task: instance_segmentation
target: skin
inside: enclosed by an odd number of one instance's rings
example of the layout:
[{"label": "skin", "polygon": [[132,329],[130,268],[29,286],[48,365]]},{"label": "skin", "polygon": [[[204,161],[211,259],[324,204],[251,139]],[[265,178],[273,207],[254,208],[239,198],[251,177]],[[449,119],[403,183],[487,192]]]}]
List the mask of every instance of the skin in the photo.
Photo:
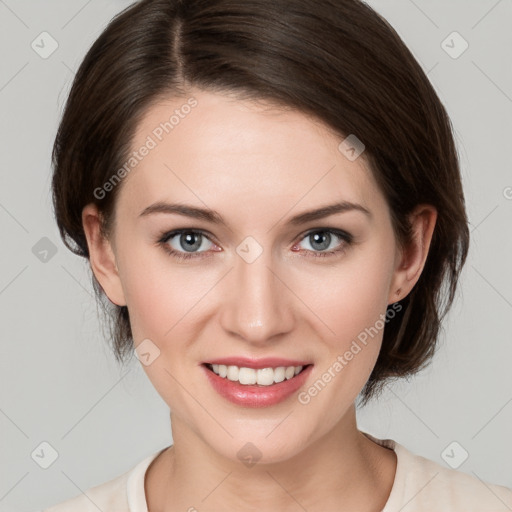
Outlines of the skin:
[{"label": "skin", "polygon": [[[216,357],[234,356],[299,358],[315,364],[303,390],[308,388],[345,352],[364,329],[373,326],[389,305],[406,296],[419,278],[427,256],[437,213],[431,205],[419,205],[411,216],[415,236],[413,242],[401,251],[395,240],[388,207],[362,155],[352,162],[337,148],[344,138],[302,112],[237,99],[233,96],[193,89],[190,93],[199,103],[124,179],[117,199],[115,228],[110,240],[100,237],[97,208],[87,204],[82,213],[93,272],[112,303],[128,306],[135,346],[147,338],[161,353],[143,370],[171,411],[173,444],[150,465],[145,482],[149,511],[221,510],[314,511],[380,511],[389,497],[397,467],[395,453],[367,439],[357,428],[354,402],[374,367],[382,341],[383,329],[305,406],[294,395],[278,405],[255,409],[236,406],[215,393],[198,365]],[[167,254],[157,241],[162,233],[182,228],[205,231],[206,237],[192,259],[180,261]],[[158,200],[184,203],[217,211],[226,220],[227,226],[165,212],[139,217],[140,211]],[[154,129],[188,98],[166,100],[152,106],[138,125],[131,147],[139,149]],[[371,210],[372,218],[353,210],[296,226],[286,223],[293,215],[344,199],[358,203]],[[323,258],[314,255],[323,251],[308,234],[319,228],[343,229],[355,237],[350,245],[333,233],[328,250],[345,246],[342,252]],[[262,254],[249,265],[235,250],[250,235],[262,247]],[[243,465],[236,453],[249,441],[261,451],[261,458],[252,468]],[[176,250],[187,253],[178,235],[166,243]]]}]

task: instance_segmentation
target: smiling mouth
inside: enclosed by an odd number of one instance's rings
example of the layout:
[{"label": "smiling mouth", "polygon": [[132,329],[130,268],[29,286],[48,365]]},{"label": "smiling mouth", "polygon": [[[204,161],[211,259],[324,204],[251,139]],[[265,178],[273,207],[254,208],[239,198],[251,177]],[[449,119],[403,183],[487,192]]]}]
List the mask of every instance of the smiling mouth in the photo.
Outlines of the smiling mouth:
[{"label": "smiling mouth", "polygon": [[312,364],[303,365],[305,366],[272,367],[256,369],[245,367],[240,367],[233,365],[225,365],[204,363],[204,366],[210,371],[219,377],[242,385],[264,387],[273,386],[292,379],[303,372]]}]

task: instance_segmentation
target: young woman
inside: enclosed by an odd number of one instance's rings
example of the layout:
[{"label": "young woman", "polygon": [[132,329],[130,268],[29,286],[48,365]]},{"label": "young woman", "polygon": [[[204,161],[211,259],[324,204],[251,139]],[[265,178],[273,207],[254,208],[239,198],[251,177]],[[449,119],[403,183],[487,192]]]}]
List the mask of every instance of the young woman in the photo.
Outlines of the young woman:
[{"label": "young woman", "polygon": [[363,404],[376,397],[389,379],[412,375],[431,361],[442,319],[451,305],[468,250],[469,234],[459,167],[449,118],[427,77],[391,26],[367,5],[357,0],[142,0],[119,14],[94,43],[77,73],[55,142],[53,188],[56,217],[63,240],[72,251],[89,260],[99,300],[107,298],[113,321],[112,345],[119,362],[135,352],[151,382],[170,408],[173,444],[147,457],[127,472],[47,511],[88,510],[145,512],[208,511],[356,511],[361,512],[511,510],[512,492],[416,455],[394,440],[376,438],[357,429],[355,401],[360,394]]}]

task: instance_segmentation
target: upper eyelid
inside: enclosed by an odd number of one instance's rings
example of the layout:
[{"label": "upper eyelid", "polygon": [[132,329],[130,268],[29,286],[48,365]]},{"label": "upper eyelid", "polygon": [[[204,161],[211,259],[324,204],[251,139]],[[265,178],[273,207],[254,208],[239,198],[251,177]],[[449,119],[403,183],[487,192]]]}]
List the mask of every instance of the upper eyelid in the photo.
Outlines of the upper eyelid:
[{"label": "upper eyelid", "polygon": [[167,242],[177,236],[184,233],[192,233],[201,234],[206,237],[209,241],[217,245],[219,244],[215,241],[215,237],[208,232],[200,229],[188,228],[180,228],[182,229],[171,230],[162,234],[159,238],[159,240]]}]

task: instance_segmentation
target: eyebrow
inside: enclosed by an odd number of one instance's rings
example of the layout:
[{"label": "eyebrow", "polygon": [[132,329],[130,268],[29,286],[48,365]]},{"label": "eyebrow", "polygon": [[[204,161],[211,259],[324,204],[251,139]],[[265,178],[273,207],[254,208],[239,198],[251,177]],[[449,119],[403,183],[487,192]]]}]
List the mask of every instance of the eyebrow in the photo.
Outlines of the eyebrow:
[{"label": "eyebrow", "polygon": [[[212,223],[226,226],[227,224],[220,214],[214,210],[197,207],[190,205],[174,203],[174,204],[159,201],[145,208],[138,216],[141,217],[156,213],[177,214],[206,221]],[[323,218],[334,214],[352,211],[360,212],[371,219],[373,214],[366,208],[359,204],[347,201],[343,201],[328,205],[301,213],[291,218],[287,223],[291,225],[298,225]]]}]

